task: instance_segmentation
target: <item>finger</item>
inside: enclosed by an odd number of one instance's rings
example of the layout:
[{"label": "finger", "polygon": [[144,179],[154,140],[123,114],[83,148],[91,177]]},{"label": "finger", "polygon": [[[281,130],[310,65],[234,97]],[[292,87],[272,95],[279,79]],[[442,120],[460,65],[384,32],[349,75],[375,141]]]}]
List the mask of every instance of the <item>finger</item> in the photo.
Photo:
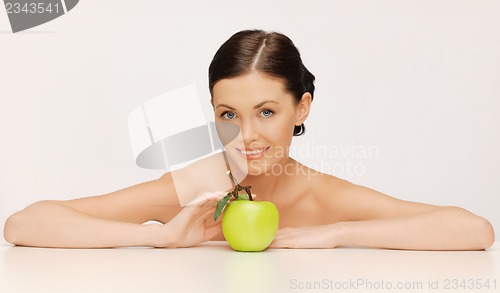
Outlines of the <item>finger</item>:
[{"label": "finger", "polygon": [[215,211],[215,206],[204,209],[201,213],[200,218],[204,219],[204,220],[209,218],[213,218],[213,215]]},{"label": "finger", "polygon": [[286,243],[288,242],[277,240],[275,240],[267,247],[272,249],[275,248],[292,248],[292,245],[288,244]]},{"label": "finger", "polygon": [[222,191],[218,191],[216,192],[204,193],[197,197],[192,201],[187,204],[187,206],[192,205],[202,204],[204,202],[210,199],[214,198],[218,200],[219,200],[226,195],[226,192]]},{"label": "finger", "polygon": [[193,215],[197,215],[205,213],[208,210],[215,210],[217,203],[218,200],[215,198],[210,198],[212,199],[207,199],[198,203],[194,204],[190,204],[183,209],[189,209]]},{"label": "finger", "polygon": [[280,241],[275,240],[274,239],[268,247],[269,248],[282,248],[282,244],[281,246]]},{"label": "finger", "polygon": [[208,209],[209,210],[215,210],[216,207],[219,200],[218,198],[211,198],[202,203],[203,209],[204,210]]},{"label": "finger", "polygon": [[196,217],[198,221],[196,222],[205,222],[205,224],[209,224],[211,225],[216,223],[213,219],[213,215],[215,212],[216,207],[214,205],[210,207],[206,207],[198,213]]},{"label": "finger", "polygon": [[215,212],[217,201],[213,199],[210,199],[200,203],[187,206],[185,206],[181,212],[182,213],[183,213],[190,218],[201,219],[205,217],[209,214]]},{"label": "finger", "polygon": [[222,231],[222,227],[221,223],[217,223],[213,225],[206,227],[205,232],[205,238],[206,240],[210,240],[217,235]]},{"label": "finger", "polygon": [[207,193],[204,193],[197,197],[192,201],[187,204],[186,206],[190,206],[203,204],[206,201],[211,198],[211,195]]},{"label": "finger", "polygon": [[[215,223],[222,223],[222,218],[224,217],[220,216],[215,220]],[[213,216],[212,219],[213,221]]]}]

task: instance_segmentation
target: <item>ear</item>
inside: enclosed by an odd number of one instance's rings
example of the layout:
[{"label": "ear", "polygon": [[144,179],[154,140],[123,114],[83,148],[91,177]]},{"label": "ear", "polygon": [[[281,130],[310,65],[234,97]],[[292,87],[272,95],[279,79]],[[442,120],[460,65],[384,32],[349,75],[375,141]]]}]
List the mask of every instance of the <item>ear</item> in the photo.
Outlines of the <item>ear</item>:
[{"label": "ear", "polygon": [[309,114],[312,101],[312,97],[310,93],[309,92],[305,92],[302,96],[301,100],[300,101],[297,106],[296,119],[295,126],[300,126],[307,118]]}]

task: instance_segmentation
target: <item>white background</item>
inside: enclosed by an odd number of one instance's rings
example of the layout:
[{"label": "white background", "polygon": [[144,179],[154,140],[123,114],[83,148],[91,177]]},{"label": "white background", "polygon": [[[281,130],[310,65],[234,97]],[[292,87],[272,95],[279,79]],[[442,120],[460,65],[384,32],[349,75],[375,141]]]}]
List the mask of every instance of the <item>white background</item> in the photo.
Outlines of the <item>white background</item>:
[{"label": "white background", "polygon": [[[211,115],[207,85],[207,68],[216,50],[230,36],[241,29],[256,28],[279,31],[288,35],[300,49],[305,64],[317,77],[317,89],[305,136],[294,140],[294,146],[327,147],[345,150],[374,147],[378,152],[365,159],[351,154],[321,157],[311,155],[297,159],[355,183],[368,186],[398,198],[435,204],[460,206],[487,218],[498,228],[500,224],[499,208],[500,118],[500,1],[128,1],[107,1],[83,0],[68,14],[53,21],[22,33],[12,34],[4,8],[0,8],[0,223],[16,211],[35,201],[46,199],[65,199],[106,193],[159,177],[162,170],[145,170],[135,166],[128,135],[127,117],[134,108],[146,101],[167,91],[193,83],[197,85],[206,115]],[[348,172],[348,164],[359,166],[356,172]],[[191,109],[180,109],[188,118]]]}]

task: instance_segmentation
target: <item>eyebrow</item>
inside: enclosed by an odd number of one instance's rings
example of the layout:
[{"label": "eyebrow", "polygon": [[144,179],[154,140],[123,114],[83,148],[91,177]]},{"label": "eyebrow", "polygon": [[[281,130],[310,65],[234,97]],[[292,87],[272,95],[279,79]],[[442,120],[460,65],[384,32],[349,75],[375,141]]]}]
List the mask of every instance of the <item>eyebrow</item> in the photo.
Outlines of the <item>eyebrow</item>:
[{"label": "eyebrow", "polygon": [[[255,109],[262,107],[264,104],[269,103],[274,103],[279,104],[279,102],[272,100],[266,100],[254,106],[254,110]],[[236,110],[236,109],[228,105],[224,104],[220,104],[215,107],[217,109],[219,107],[225,107],[231,110]]]}]

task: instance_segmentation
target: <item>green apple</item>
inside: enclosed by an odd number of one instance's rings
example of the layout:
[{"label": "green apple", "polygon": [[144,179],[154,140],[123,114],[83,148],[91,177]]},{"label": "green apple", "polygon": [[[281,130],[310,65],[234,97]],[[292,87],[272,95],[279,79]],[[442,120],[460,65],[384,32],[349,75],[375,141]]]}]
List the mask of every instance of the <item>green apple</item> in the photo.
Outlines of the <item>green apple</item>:
[{"label": "green apple", "polygon": [[267,248],[274,238],[278,229],[279,221],[279,215],[277,207],[271,202],[267,201],[256,201],[239,199],[231,202],[225,207],[222,219],[222,229],[224,236],[232,248],[237,251],[262,251]]}]

